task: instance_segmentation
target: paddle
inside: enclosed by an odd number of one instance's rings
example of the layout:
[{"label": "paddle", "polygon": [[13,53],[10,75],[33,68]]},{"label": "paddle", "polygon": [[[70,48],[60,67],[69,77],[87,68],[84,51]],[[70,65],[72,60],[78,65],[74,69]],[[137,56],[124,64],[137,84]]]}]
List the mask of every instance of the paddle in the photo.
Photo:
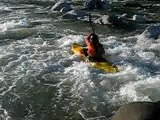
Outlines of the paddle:
[{"label": "paddle", "polygon": [[89,19],[90,25],[92,29],[93,33],[95,33],[95,32],[92,22],[91,15],[91,11],[89,14]]}]

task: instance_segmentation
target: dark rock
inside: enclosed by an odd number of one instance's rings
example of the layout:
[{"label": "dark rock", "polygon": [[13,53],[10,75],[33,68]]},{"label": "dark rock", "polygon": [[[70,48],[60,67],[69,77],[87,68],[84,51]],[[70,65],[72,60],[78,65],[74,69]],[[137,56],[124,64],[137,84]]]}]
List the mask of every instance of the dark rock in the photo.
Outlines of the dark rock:
[{"label": "dark rock", "polygon": [[141,7],[143,6],[139,3],[135,2],[131,1],[133,2],[126,2],[124,5],[124,7]]},{"label": "dark rock", "polygon": [[110,7],[109,2],[108,2],[104,0],[85,0],[84,5],[85,9],[93,10],[94,9],[109,9]]},{"label": "dark rock", "polygon": [[67,12],[71,10],[72,10],[70,6],[66,6],[64,7],[59,11],[62,12]]},{"label": "dark rock", "polygon": [[119,109],[111,119],[112,120],[160,120],[160,101],[158,102],[135,102],[126,104],[119,108]]},{"label": "dark rock", "polygon": [[149,38],[158,39],[160,36],[160,24],[158,25],[153,25],[146,28],[146,30],[141,34]]},{"label": "dark rock", "polygon": [[117,28],[128,29],[134,29],[134,24],[127,21],[125,17],[125,15],[110,14],[108,15],[104,15],[98,19],[93,22],[96,23],[104,25],[109,25],[113,26]]},{"label": "dark rock", "polygon": [[118,27],[124,27],[125,23],[124,19],[123,18],[119,16],[114,14],[110,14],[108,19],[109,23],[111,23],[113,26]]},{"label": "dark rock", "polygon": [[147,18],[144,14],[143,16],[141,15],[133,15],[133,20],[139,22],[143,23],[147,22]]},{"label": "dark rock", "polygon": [[95,21],[95,23],[103,24],[104,25],[111,24],[117,26],[118,26],[123,23],[123,19],[117,15],[113,14],[109,14],[111,15],[104,15]]}]

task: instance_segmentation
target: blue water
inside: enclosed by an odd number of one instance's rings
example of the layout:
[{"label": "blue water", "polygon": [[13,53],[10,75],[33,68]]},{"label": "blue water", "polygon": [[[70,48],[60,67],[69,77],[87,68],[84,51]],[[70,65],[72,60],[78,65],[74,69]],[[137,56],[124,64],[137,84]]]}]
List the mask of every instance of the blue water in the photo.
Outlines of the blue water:
[{"label": "blue water", "polygon": [[119,106],[126,103],[136,101],[158,101],[160,97],[160,39],[155,40],[147,37],[142,34],[144,30],[143,27],[132,31],[116,30],[118,29],[97,25],[96,29],[98,33],[101,42],[104,46],[106,53],[106,58],[118,66],[120,72],[114,74],[101,71],[91,67],[87,63],[81,62],[77,56],[71,54],[70,47],[74,42],[83,44],[83,41],[89,29],[87,23],[71,21],[60,21],[55,17],[51,16],[49,13],[52,6],[52,1],[40,1],[34,2],[34,1],[22,3],[23,1],[16,4],[12,1],[0,2],[0,120],[59,120],[64,119],[69,120],[87,120],[108,119]]}]

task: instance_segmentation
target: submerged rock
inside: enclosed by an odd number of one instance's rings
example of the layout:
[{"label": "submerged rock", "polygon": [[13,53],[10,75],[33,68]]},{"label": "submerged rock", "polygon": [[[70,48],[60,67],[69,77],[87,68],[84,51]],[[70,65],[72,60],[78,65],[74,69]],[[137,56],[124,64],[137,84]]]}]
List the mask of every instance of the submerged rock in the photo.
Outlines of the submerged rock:
[{"label": "submerged rock", "polygon": [[144,16],[140,15],[133,15],[133,20],[139,22],[144,22],[142,23],[147,22],[147,18],[144,14]]},{"label": "submerged rock", "polygon": [[127,7],[142,7],[142,5],[140,3],[132,1],[124,3],[124,5],[122,6]]},{"label": "submerged rock", "polygon": [[85,0],[84,5],[85,8],[88,9],[102,9],[102,6],[103,4],[101,0]]},{"label": "submerged rock", "polygon": [[149,38],[158,39],[160,36],[160,24],[158,25],[153,25],[146,28],[146,30],[141,34]]},{"label": "submerged rock", "polygon": [[53,11],[66,12],[71,10],[72,8],[71,7],[71,3],[67,0],[61,0],[55,4],[51,9]]},{"label": "submerged rock", "polygon": [[86,12],[82,10],[74,9],[76,10],[73,10],[69,11],[62,16],[64,20],[65,19],[82,19],[86,17],[84,16],[88,16],[87,12]]},{"label": "submerged rock", "polygon": [[111,119],[112,120],[160,120],[160,101],[158,102],[135,102],[126,104],[119,108],[119,109]]},{"label": "submerged rock", "polygon": [[127,29],[130,28],[130,29],[134,27],[132,24],[127,21],[126,20],[124,16],[122,15],[112,14],[108,14],[110,15],[104,15],[93,22],[96,23],[104,25],[111,25],[116,27],[119,28]]},{"label": "submerged rock", "polygon": [[85,0],[84,4],[84,8],[87,9],[91,10],[96,9],[110,9],[111,8],[110,3],[109,1],[103,0]]}]

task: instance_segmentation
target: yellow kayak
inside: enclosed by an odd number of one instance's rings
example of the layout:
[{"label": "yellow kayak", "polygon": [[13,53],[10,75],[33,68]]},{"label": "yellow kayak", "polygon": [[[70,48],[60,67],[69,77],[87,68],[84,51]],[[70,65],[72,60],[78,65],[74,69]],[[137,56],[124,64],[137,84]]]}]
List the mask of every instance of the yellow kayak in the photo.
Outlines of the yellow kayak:
[{"label": "yellow kayak", "polygon": [[71,47],[71,51],[75,54],[80,56],[81,60],[86,61],[84,62],[89,62],[89,64],[93,67],[104,71],[108,73],[114,73],[118,72],[118,70],[117,66],[113,65],[107,61],[101,62],[92,62],[88,61],[88,60],[83,53],[83,49],[82,49],[81,45],[77,44],[78,43],[73,43]]}]

